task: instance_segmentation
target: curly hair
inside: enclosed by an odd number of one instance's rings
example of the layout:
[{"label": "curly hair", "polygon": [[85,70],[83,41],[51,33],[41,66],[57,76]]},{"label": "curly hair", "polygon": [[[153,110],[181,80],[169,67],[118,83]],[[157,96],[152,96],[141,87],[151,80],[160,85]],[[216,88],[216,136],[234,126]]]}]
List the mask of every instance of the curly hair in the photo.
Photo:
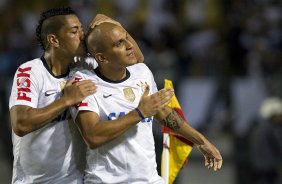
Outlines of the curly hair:
[{"label": "curly hair", "polygon": [[53,8],[48,10],[41,13],[40,18],[38,22],[38,24],[36,28],[36,34],[37,40],[39,43],[39,44],[43,49],[45,51],[47,47],[47,35],[51,33],[56,34],[58,31],[62,26],[64,22],[63,23],[62,19],[56,18],[56,16],[63,15],[76,15],[75,11],[70,7],[59,7],[57,8]]}]

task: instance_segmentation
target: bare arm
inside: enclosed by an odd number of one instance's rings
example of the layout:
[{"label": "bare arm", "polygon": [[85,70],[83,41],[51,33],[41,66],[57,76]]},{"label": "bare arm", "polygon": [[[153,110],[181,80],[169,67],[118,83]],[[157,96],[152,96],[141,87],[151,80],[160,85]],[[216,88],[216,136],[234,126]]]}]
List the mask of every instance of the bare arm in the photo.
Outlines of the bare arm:
[{"label": "bare arm", "polygon": [[[132,110],[127,114],[115,120],[104,121],[102,122],[97,114],[98,113],[87,111],[80,111],[77,116],[76,121],[83,137],[86,142],[91,149],[93,149],[114,139],[120,136],[130,128],[137,124],[142,119],[136,111],[137,110]],[[142,113],[144,117],[148,117],[152,116],[158,112],[162,108],[166,106],[170,101],[174,93],[172,89],[163,89],[153,95],[147,96],[149,92],[149,88],[147,87],[142,97],[138,107]]]},{"label": "bare arm", "polygon": [[167,106],[167,107],[163,108],[155,117],[161,124],[173,130],[181,135],[195,144],[200,151],[201,151],[205,158],[205,164],[208,168],[212,168],[215,170],[220,169],[222,165],[222,157],[216,147],[212,144],[199,132],[192,127],[187,123],[185,121],[178,113],[171,108]]},{"label": "bare arm", "polygon": [[[122,27],[122,25],[118,22],[105,15],[101,14],[97,14],[90,23],[89,26],[89,30],[96,28],[94,27],[102,23],[107,22],[112,23],[114,24]],[[135,40],[133,39],[129,33],[128,34],[129,40],[133,45],[133,47],[134,53],[136,57],[138,62],[140,63],[144,62],[144,57],[142,52]]]},{"label": "bare arm", "polygon": [[141,119],[135,111],[132,111],[124,116],[114,120],[105,121],[101,122],[99,117],[95,112],[85,111],[80,111],[76,119],[78,126],[83,137],[89,148],[93,149],[99,146],[116,138],[121,135],[125,132],[130,128],[138,123]]},{"label": "bare arm", "polygon": [[73,81],[69,81],[64,89],[64,93],[63,97],[57,100],[45,107],[41,108],[31,108],[33,107],[19,105],[12,107],[10,111],[11,123],[13,130],[18,136],[23,136],[42,127],[53,120],[67,109],[67,107],[74,105],[80,102],[87,96],[94,93],[96,90],[95,84],[90,81],[83,81],[73,84],[72,85]]}]

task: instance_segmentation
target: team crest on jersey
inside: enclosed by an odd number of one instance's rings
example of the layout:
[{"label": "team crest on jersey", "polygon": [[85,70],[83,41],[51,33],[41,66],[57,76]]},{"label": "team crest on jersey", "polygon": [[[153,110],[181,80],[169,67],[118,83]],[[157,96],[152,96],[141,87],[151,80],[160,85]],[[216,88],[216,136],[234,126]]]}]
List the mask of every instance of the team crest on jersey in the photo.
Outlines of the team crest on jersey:
[{"label": "team crest on jersey", "polygon": [[134,101],[136,97],[132,89],[133,88],[127,87],[129,88],[124,88],[123,91],[125,99],[131,102],[133,102]]},{"label": "team crest on jersey", "polygon": [[60,89],[63,90],[65,86],[67,81],[61,81],[59,84]]}]

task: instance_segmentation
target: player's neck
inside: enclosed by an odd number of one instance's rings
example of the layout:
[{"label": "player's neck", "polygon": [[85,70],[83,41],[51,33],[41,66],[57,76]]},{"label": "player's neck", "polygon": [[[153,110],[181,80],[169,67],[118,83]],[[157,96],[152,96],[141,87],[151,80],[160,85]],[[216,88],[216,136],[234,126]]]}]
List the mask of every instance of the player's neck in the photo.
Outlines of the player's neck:
[{"label": "player's neck", "polygon": [[99,72],[105,77],[110,80],[113,81],[120,81],[124,79],[125,77],[126,79],[126,68],[120,69],[113,69],[105,67],[98,67]]},{"label": "player's neck", "polygon": [[56,76],[62,75],[67,73],[69,70],[69,66],[70,62],[71,62],[69,58],[59,57],[45,52],[44,57],[49,68],[52,73]]}]

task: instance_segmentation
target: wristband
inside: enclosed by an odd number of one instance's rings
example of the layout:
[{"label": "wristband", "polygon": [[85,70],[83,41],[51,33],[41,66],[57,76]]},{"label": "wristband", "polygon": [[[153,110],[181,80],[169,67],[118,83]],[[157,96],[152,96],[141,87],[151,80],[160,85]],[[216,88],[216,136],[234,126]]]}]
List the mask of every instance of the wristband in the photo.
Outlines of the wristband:
[{"label": "wristband", "polygon": [[141,119],[141,121],[146,119],[145,118],[138,107],[136,108],[135,109],[135,110],[138,114]]}]

